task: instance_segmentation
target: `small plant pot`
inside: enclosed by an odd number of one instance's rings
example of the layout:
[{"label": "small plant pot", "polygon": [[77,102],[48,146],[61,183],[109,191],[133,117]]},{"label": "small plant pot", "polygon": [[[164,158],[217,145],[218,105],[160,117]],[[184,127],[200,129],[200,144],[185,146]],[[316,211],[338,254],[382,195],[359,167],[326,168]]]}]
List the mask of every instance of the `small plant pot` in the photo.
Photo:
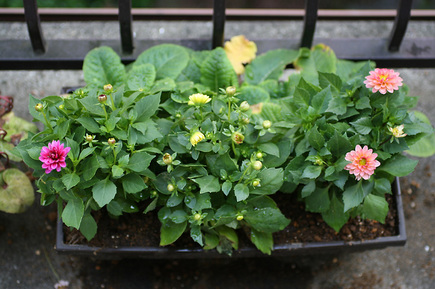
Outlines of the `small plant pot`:
[{"label": "small plant pot", "polygon": [[[394,246],[404,246],[407,240],[405,229],[405,223],[399,179],[397,177],[392,186],[393,196],[394,196],[397,215],[397,228],[398,234],[394,236],[384,237],[380,237],[371,240],[351,241],[341,241],[298,243],[276,243],[271,255],[276,257],[325,254],[362,251],[368,250],[379,249]],[[62,221],[59,219],[57,225],[57,229],[56,250],[60,253],[92,256],[104,259],[137,258],[164,259],[172,258],[176,259],[191,258],[224,258],[229,256],[217,252],[216,250],[204,250],[201,248],[182,248],[175,245],[164,247],[157,246],[151,247],[120,247],[112,248],[94,247],[86,245],[72,245],[64,243],[64,234]],[[232,257],[260,257],[269,256],[262,253],[253,245],[240,248],[232,253]]]}]

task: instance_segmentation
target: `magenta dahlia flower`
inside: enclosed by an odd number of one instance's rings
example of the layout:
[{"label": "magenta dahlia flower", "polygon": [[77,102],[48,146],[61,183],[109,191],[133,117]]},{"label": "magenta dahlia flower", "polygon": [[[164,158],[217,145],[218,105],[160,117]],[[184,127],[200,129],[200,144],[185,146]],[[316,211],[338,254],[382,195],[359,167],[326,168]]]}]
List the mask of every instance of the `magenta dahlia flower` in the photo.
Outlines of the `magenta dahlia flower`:
[{"label": "magenta dahlia flower", "polygon": [[372,88],[372,92],[374,93],[378,91],[382,94],[386,94],[387,91],[391,93],[399,89],[399,86],[402,86],[402,82],[403,78],[399,77],[399,73],[394,71],[395,70],[385,68],[381,69],[377,68],[373,71],[369,71],[370,75],[365,77],[367,79],[363,82],[365,83],[367,88]]},{"label": "magenta dahlia flower", "polygon": [[43,163],[42,168],[46,169],[44,173],[49,174],[53,170],[60,172],[61,168],[66,167],[65,159],[67,155],[71,148],[69,147],[64,147],[64,144],[61,144],[59,140],[57,141],[53,141],[47,145],[49,147],[42,147],[39,159]]},{"label": "magenta dahlia flower", "polygon": [[357,181],[358,180],[362,179],[368,180],[373,173],[376,168],[380,165],[380,162],[376,160],[376,157],[379,156],[366,146],[362,149],[360,145],[357,145],[354,151],[348,152],[345,157],[345,160],[352,162],[345,166],[345,169],[349,171],[349,173],[355,175]]}]

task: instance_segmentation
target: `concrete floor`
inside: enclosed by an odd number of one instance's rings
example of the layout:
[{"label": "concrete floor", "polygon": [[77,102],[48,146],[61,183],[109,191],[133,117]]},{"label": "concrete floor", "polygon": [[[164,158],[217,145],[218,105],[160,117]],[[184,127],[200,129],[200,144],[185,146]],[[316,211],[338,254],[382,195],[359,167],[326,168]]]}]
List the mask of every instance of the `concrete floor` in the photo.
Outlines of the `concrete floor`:
[{"label": "concrete floor", "polygon": [[[54,251],[55,221],[54,208],[41,207],[37,202],[25,213],[18,215],[0,214],[0,287],[5,289],[24,288],[42,289],[53,288],[55,283],[61,279],[69,281],[69,288],[79,289],[96,288],[327,288],[377,288],[426,289],[435,288],[435,231],[434,227],[435,213],[435,175],[430,172],[435,157],[421,160],[414,173],[401,179],[408,239],[407,246],[325,257],[314,256],[301,262],[271,258],[238,260],[192,260],[188,261],[176,260],[163,261],[147,260],[99,261],[87,258],[59,255]],[[27,110],[27,101],[29,93],[38,97],[59,93],[61,86],[71,86],[83,83],[81,71],[0,71],[0,91],[15,98],[15,113],[30,120]],[[433,95],[435,88],[435,69],[397,69],[410,89],[410,95],[420,96],[418,109],[425,112],[435,124],[435,99]],[[142,23],[135,26],[136,37],[173,37],[182,30],[192,36],[204,37],[210,33],[211,25],[198,23],[178,24],[155,21],[147,25]],[[92,25],[80,24],[48,23],[43,25],[47,37],[99,37],[103,35],[118,35],[117,26],[103,23]],[[315,36],[324,37],[340,34],[344,37],[358,37],[362,34],[375,33],[385,38],[391,26],[390,22],[339,25],[329,22],[319,26]],[[300,33],[301,23],[270,23],[254,29],[244,22],[228,24],[227,35],[262,33],[265,29],[271,36],[282,37],[291,33]],[[417,21],[408,27],[407,37],[435,37],[435,23]],[[0,23],[0,40],[28,37],[21,23]],[[144,26],[150,33],[145,35]]]}]

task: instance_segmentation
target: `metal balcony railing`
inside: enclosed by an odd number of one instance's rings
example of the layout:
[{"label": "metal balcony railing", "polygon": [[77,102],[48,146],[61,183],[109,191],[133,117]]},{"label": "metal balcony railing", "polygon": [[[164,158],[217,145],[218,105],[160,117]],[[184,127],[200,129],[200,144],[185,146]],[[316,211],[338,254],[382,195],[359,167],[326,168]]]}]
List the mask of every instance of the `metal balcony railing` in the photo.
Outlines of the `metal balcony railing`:
[{"label": "metal balcony railing", "polygon": [[[0,70],[37,69],[81,69],[84,58],[88,51],[95,47],[106,45],[111,47],[120,54],[123,62],[128,63],[134,61],[140,52],[154,45],[167,42],[183,45],[196,50],[211,49],[223,45],[225,36],[225,20],[289,20],[300,19],[304,22],[301,38],[275,39],[249,39],[256,42],[259,53],[272,49],[285,48],[296,49],[300,47],[309,47],[313,44],[323,43],[331,47],[339,58],[353,60],[375,60],[380,66],[397,67],[435,67],[435,35],[419,39],[408,39],[404,38],[409,19],[435,21],[435,10],[412,10],[412,0],[400,0],[396,11],[392,10],[381,11],[377,10],[318,10],[318,0],[305,0],[305,10],[276,9],[268,10],[250,9],[226,9],[225,0],[213,0],[213,9],[131,9],[131,0],[120,0],[118,9],[38,9],[36,0],[23,0],[24,9],[0,9],[0,21],[26,21],[30,40],[4,40],[0,42]],[[212,20],[213,26],[210,39],[180,39],[166,40],[134,39],[132,29],[133,19],[138,20]],[[45,21],[88,21],[92,20],[119,21],[120,29],[120,40],[46,40],[41,29],[41,18]],[[314,39],[317,19],[332,20],[392,20],[394,24],[388,39],[378,37],[359,39]]]}]

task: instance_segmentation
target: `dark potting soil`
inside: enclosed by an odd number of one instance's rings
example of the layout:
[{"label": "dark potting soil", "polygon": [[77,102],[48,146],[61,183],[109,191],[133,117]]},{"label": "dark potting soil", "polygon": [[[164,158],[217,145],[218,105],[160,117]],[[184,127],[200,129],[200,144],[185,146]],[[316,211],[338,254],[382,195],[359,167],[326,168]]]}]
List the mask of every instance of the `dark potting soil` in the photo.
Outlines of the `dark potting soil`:
[{"label": "dark potting soil", "polygon": [[[335,241],[340,240],[350,241],[369,240],[379,237],[398,235],[397,222],[397,214],[394,196],[387,195],[387,199],[390,209],[384,224],[371,220],[364,220],[360,218],[352,218],[342,228],[338,234],[324,222],[320,214],[305,211],[303,203],[297,201],[296,196],[285,194],[277,194],[273,196],[284,215],[291,220],[290,224],[282,231],[274,233],[274,244]],[[151,212],[145,215],[141,213],[127,214],[115,219],[111,218],[102,211],[97,212],[94,216],[98,224],[98,231],[95,237],[89,242],[76,229],[72,230],[64,226],[65,244],[86,244],[90,246],[112,248],[122,246],[158,247],[160,239],[160,228],[161,224],[157,217],[156,212]],[[185,232],[172,246],[180,248],[198,248],[199,246]],[[243,231],[239,229],[239,248],[253,246]]]}]

